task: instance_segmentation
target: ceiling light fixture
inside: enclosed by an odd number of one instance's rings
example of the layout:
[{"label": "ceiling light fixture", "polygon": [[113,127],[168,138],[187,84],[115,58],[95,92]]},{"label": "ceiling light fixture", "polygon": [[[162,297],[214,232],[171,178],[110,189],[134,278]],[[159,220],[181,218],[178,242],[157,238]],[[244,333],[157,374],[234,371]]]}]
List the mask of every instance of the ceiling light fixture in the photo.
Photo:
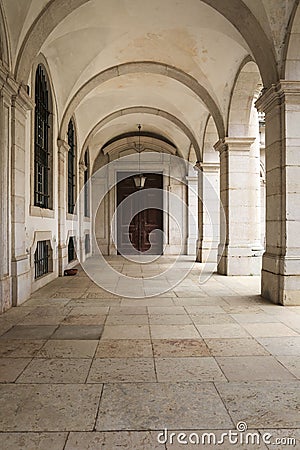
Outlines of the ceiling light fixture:
[{"label": "ceiling light fixture", "polygon": [[135,186],[137,189],[141,189],[144,188],[145,184],[146,178],[141,172],[140,174],[140,154],[143,149],[140,142],[141,130],[141,126],[142,125],[138,124],[138,128],[139,132],[138,137],[138,145],[135,144],[135,149],[139,154],[138,159],[139,157],[138,164],[139,162],[138,169],[139,173],[133,176],[133,181],[134,179]]}]

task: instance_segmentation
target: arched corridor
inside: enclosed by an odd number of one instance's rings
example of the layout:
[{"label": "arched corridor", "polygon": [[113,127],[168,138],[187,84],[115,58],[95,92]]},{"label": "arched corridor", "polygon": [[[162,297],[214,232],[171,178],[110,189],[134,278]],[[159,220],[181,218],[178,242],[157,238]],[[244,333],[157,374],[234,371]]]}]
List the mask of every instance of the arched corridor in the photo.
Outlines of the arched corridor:
[{"label": "arched corridor", "polygon": [[[102,413],[107,388],[116,381],[112,402],[122,397],[117,382],[135,383],[133,397],[142,398],[140,383],[157,383],[149,398],[167,382],[172,385],[166,396],[172,403],[174,383],[191,382],[194,389],[214,389],[228,414],[220,415],[220,428],[212,421],[202,422],[203,429],[228,429],[244,418],[254,430],[280,429],[277,414],[261,424],[249,417],[260,407],[254,402],[247,417],[235,417],[225,382],[247,397],[247,392],[233,383],[263,383],[261,395],[270,391],[267,383],[275,382],[279,397],[289,383],[292,392],[299,378],[300,238],[300,53],[299,46],[300,12],[299,0],[177,0],[71,0],[0,0],[0,345],[0,358],[4,366],[3,383],[10,383],[2,399],[17,387],[35,389],[41,383],[51,390],[62,379],[69,389],[73,381],[57,375],[60,370],[78,375],[79,396],[69,411],[90,388],[90,403],[99,405],[99,385],[104,383]],[[83,448],[68,431],[113,431],[156,432],[163,424],[146,419],[126,418],[124,428],[118,417],[112,428],[101,422],[60,426],[42,421],[36,428],[20,416],[15,425],[0,425],[0,431],[27,433],[38,431],[57,432],[57,448]],[[197,424],[176,405],[176,414],[186,417],[180,425],[166,410],[158,417],[174,430],[199,429]],[[41,365],[53,364],[53,380],[35,376]],[[296,405],[291,419],[284,419],[282,428],[299,428]],[[11,448],[19,447],[18,437],[5,435]],[[41,440],[40,444],[32,443],[32,448],[52,447]],[[136,340],[137,354],[126,356],[132,346]],[[128,437],[128,448],[142,448]],[[6,412],[7,417],[19,414],[14,410]],[[30,436],[24,448],[31,448]],[[148,442],[143,448],[157,448]],[[135,407],[123,400],[129,410]],[[175,373],[170,380],[167,371]],[[259,448],[269,448],[265,442]]]}]

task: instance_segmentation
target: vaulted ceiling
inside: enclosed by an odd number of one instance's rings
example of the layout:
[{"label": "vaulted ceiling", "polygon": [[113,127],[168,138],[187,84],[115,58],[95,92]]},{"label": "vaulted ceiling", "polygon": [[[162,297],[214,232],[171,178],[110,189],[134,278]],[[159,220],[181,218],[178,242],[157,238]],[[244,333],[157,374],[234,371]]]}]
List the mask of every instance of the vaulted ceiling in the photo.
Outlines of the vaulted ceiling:
[{"label": "vaulted ceiling", "polygon": [[10,40],[12,69],[16,76],[27,84],[31,85],[30,67],[40,52],[47,60],[57,105],[58,132],[64,137],[67,122],[73,114],[76,120],[79,146],[87,142],[94,151],[94,157],[106,142],[118,135],[136,130],[137,123],[141,123],[144,131],[160,134],[174,143],[186,158],[194,139],[201,151],[204,129],[209,115],[213,116],[219,135],[225,132],[231,94],[238,71],[246,58],[256,60],[265,84],[273,81],[276,76],[276,66],[282,51],[285,30],[295,1],[288,0],[278,7],[273,0],[163,0],[71,0],[2,0]]}]

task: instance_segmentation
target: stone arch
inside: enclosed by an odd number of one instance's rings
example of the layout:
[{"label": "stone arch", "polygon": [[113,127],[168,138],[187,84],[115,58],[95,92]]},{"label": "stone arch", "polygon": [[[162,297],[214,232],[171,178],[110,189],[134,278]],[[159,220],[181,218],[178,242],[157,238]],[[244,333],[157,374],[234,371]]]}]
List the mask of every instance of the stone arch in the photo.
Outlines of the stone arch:
[{"label": "stone arch", "polygon": [[[204,3],[210,6],[226,18],[239,32],[249,46],[260,69],[265,87],[269,87],[273,83],[278,82],[278,74],[274,49],[263,29],[253,14],[242,0],[224,0],[220,1],[212,0],[200,0]],[[50,1],[35,20],[25,37],[17,57],[15,69],[15,75],[17,79],[27,82],[30,71],[30,63],[36,56],[39,52],[43,44],[54,29],[62,20],[75,10],[86,3],[91,0],[72,0],[70,3],[63,0]]]},{"label": "stone arch", "polygon": [[236,77],[231,94],[230,104],[229,106],[227,128],[227,136],[232,137],[236,137],[240,136],[243,137],[250,136],[252,131],[251,129],[252,115],[254,106],[253,103],[254,98],[257,97],[262,87],[261,77],[257,66],[255,62],[248,58],[246,58],[241,65]]},{"label": "stone arch", "polygon": [[281,74],[281,78],[293,81],[296,81],[300,79],[300,47],[299,43],[300,37],[300,9],[299,0],[295,2],[294,8],[292,13],[286,38]]},{"label": "stone arch", "polygon": [[160,75],[169,77],[183,84],[195,93],[203,102],[215,120],[220,138],[225,137],[225,129],[222,115],[217,105],[206,89],[197,82],[193,77],[174,67],[165,64],[154,62],[134,62],[121,64],[110,68],[103,71],[93,77],[82,86],[70,101],[63,115],[60,131],[61,139],[65,136],[66,130],[66,126],[70,117],[71,117],[76,108],[80,103],[94,88],[107,81],[113,78],[128,74],[140,72],[142,68],[145,73],[159,74]]},{"label": "stone arch", "polygon": [[218,133],[215,124],[211,115],[208,115],[206,123],[204,129],[203,135],[202,152],[203,162],[217,162],[219,159],[218,153],[215,151],[214,146],[215,144],[218,140]]},{"label": "stone arch", "polygon": [[10,48],[8,30],[5,16],[2,4],[2,2],[0,2],[0,59],[4,65],[9,70],[11,70],[11,61]]},{"label": "stone arch", "polygon": [[173,115],[165,111],[151,107],[146,107],[140,106],[138,107],[131,107],[124,109],[119,110],[112,113],[105,117],[95,125],[88,135],[82,148],[81,158],[85,151],[88,146],[93,135],[99,131],[102,127],[113,120],[117,118],[128,114],[143,113],[152,115],[156,115],[164,118],[170,121],[176,125],[187,136],[194,148],[199,162],[201,159],[201,151],[198,143],[196,138],[193,133],[183,122]]}]

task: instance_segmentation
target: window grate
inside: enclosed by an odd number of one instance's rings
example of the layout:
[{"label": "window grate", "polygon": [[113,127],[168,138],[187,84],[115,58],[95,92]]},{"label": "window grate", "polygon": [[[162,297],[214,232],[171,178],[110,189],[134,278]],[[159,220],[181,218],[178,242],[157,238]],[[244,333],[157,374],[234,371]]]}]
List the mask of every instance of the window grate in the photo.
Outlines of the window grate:
[{"label": "window grate", "polygon": [[68,126],[68,143],[69,147],[68,156],[68,214],[74,214],[75,204],[75,132],[73,122],[71,119]]},{"label": "window grate", "polygon": [[86,255],[90,253],[91,251],[90,239],[90,235],[88,234],[86,234],[85,237],[85,253]]},{"label": "window grate", "polygon": [[44,275],[48,273],[49,273],[49,245],[48,241],[41,241],[37,242],[37,247],[34,255],[35,275],[35,279],[39,278]]},{"label": "window grate", "polygon": [[75,246],[74,237],[70,237],[69,239],[68,248],[68,261],[69,263],[75,260]]},{"label": "window grate", "polygon": [[36,72],[35,87],[35,128],[34,161],[34,205],[43,208],[49,208],[49,173],[50,169],[49,164],[49,133],[50,127],[49,118],[50,114],[49,105],[49,96],[46,78],[42,67],[39,65]]},{"label": "window grate", "polygon": [[88,149],[85,153],[84,160],[85,164],[84,181],[84,213],[85,217],[90,217],[90,196],[89,183],[88,185],[90,167],[89,160],[89,154]]}]

